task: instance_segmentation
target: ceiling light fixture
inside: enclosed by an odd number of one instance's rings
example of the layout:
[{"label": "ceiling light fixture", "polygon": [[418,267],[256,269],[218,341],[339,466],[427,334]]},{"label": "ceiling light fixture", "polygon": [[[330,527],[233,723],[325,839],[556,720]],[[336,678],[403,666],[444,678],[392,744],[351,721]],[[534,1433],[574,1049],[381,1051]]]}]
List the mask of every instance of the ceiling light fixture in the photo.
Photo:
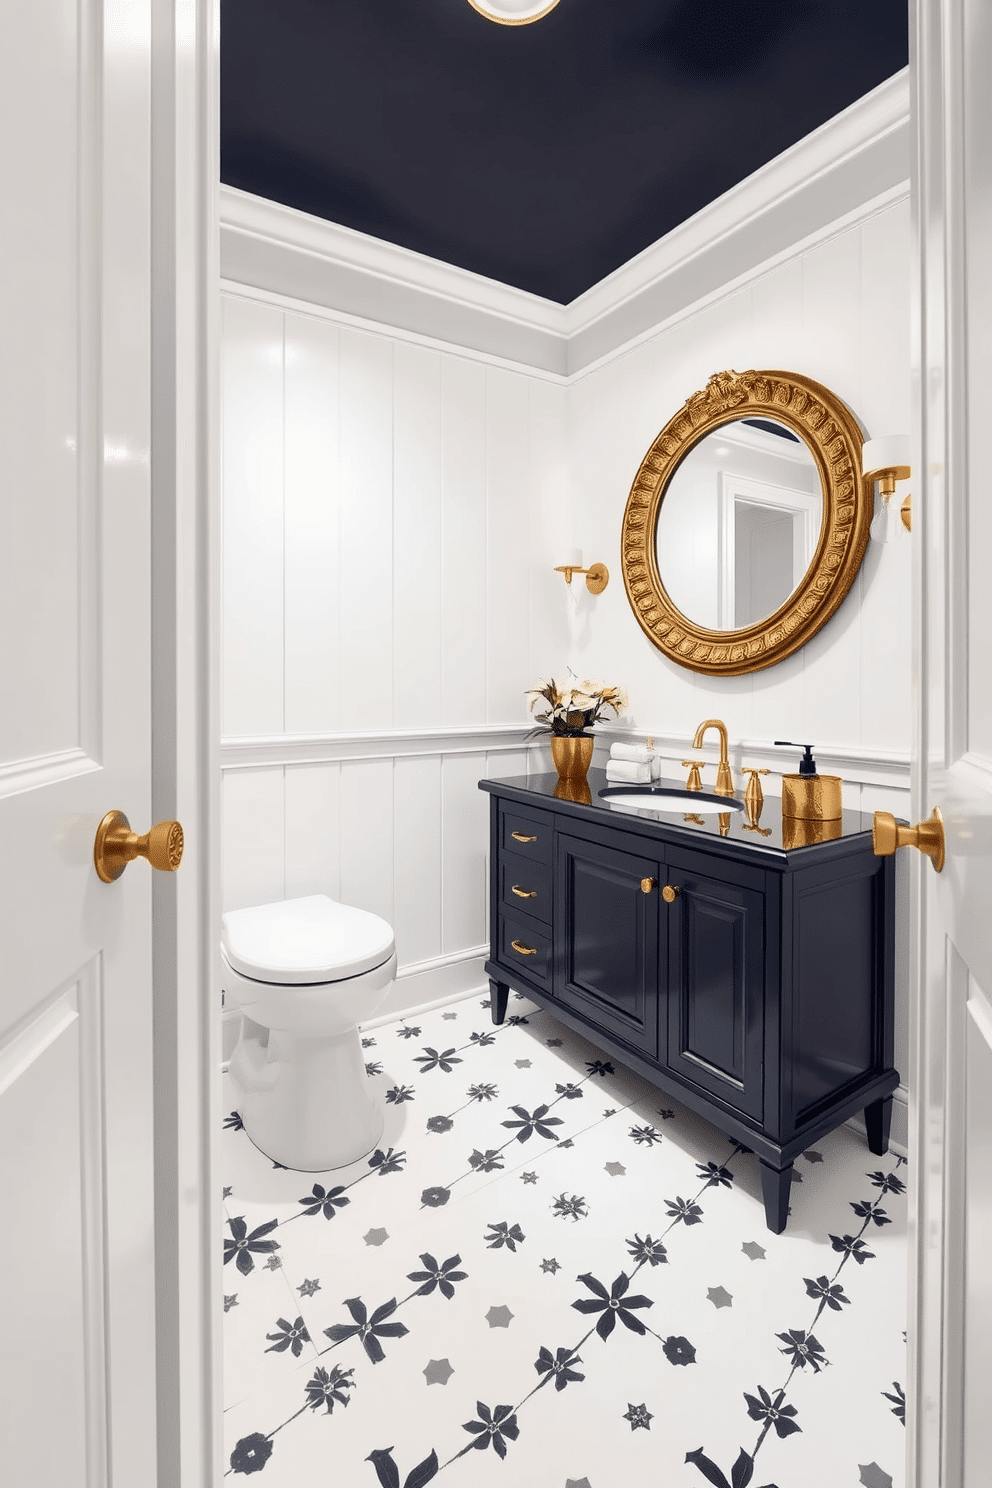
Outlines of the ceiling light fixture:
[{"label": "ceiling light fixture", "polygon": [[524,25],[538,20],[551,12],[558,4],[560,0],[468,0],[474,9],[491,21],[504,25]]}]

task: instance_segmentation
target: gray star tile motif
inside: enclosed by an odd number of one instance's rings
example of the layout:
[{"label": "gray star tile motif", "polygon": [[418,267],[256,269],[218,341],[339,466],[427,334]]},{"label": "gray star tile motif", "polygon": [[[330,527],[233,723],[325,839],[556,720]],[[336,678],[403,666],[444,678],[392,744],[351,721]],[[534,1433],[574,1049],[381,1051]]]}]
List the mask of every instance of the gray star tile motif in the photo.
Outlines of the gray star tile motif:
[{"label": "gray star tile motif", "polygon": [[562,1047],[563,1045],[563,1040],[559,1038],[549,1038],[544,1041],[549,1048]]},{"label": "gray star tile motif", "polygon": [[802,1183],[803,1179],[797,1170],[794,1167],[791,1174],[791,1183]]},{"label": "gray star tile motif", "polygon": [[741,1249],[752,1261],[765,1258],[767,1252],[756,1242],[743,1242]]},{"label": "gray star tile motif", "polygon": [[893,1480],[891,1476],[880,1468],[875,1461],[866,1465],[859,1464],[860,1482],[863,1488],[892,1488]]},{"label": "gray star tile motif", "polygon": [[444,1020],[452,1020],[450,1021],[457,1020],[458,1014],[454,1012],[446,1012],[441,1015]]},{"label": "gray star tile motif", "polygon": [[541,1270],[545,1273],[554,1274],[561,1269],[560,1265],[554,1257],[549,1259],[543,1259],[541,1263]]},{"label": "gray star tile motif", "polygon": [[266,1262],[266,1268],[273,1271],[282,1268],[282,1261],[280,1257],[274,1254],[271,1254]]},{"label": "gray star tile motif", "polygon": [[580,1480],[566,1479],[565,1488],[592,1488],[589,1479],[584,1477]]},{"label": "gray star tile motif", "polygon": [[223,1188],[223,1198],[225,1199],[230,1196],[233,1190],[232,1186],[228,1186]]},{"label": "gray star tile motif", "polygon": [[521,1069],[530,1068],[532,1062],[528,1059],[519,1059],[515,1061],[516,1067]]},{"label": "gray star tile motif", "polygon": [[224,1295],[224,1310],[226,1314],[228,1312],[234,1307],[238,1305],[238,1301],[237,1294],[232,1294],[230,1295]]},{"label": "gray star tile motif", "polygon": [[626,1175],[626,1168],[621,1163],[613,1161],[608,1161],[604,1166],[608,1174],[613,1177]]},{"label": "gray star tile motif", "polygon": [[801,1155],[810,1163],[819,1163],[823,1162],[822,1154],[812,1148]]},{"label": "gray star tile motif", "polygon": [[514,1315],[506,1305],[491,1307],[486,1315],[486,1319],[489,1324],[490,1328],[508,1328]]},{"label": "gray star tile motif", "polygon": [[721,1286],[709,1288],[707,1292],[708,1298],[717,1309],[732,1306],[732,1296]]},{"label": "gray star tile motif", "polygon": [[363,1237],[364,1241],[367,1246],[381,1246],[388,1238],[388,1232],[383,1228],[372,1228]]},{"label": "gray star tile motif", "polygon": [[439,1384],[445,1387],[454,1371],[448,1359],[444,1358],[440,1360],[430,1360],[422,1372],[428,1385]]},{"label": "gray star tile motif", "polygon": [[652,1413],[648,1412],[644,1404],[635,1406],[628,1402],[628,1409],[623,1418],[630,1422],[632,1432],[638,1428],[650,1429],[649,1421],[653,1418]]},{"label": "gray star tile motif", "polygon": [[526,1184],[535,1184],[538,1180],[538,1176],[536,1172],[525,1171],[521,1175],[522,1181]]},{"label": "gray star tile motif", "polygon": [[319,1280],[315,1279],[314,1280],[304,1279],[303,1283],[296,1287],[301,1296],[312,1297],[317,1291],[321,1289]]}]

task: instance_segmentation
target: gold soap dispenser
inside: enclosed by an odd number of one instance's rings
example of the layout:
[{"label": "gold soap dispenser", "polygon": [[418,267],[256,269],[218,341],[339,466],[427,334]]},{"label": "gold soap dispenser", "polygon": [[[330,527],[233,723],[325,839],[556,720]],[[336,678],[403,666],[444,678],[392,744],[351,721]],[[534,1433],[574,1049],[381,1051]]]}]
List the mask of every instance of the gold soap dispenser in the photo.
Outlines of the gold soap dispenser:
[{"label": "gold soap dispenser", "polygon": [[782,774],[782,817],[808,822],[838,822],[842,815],[842,778],[837,776],[818,774],[812,752],[813,745],[794,744],[790,741],[775,741],[776,746],[804,749],[797,774]]}]

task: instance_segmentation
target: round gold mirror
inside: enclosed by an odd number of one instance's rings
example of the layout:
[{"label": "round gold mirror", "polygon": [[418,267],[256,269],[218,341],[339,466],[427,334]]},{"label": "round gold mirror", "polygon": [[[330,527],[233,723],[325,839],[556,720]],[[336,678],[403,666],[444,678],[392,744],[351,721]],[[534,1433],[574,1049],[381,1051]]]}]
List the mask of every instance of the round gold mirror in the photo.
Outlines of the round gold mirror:
[{"label": "round gold mirror", "polygon": [[835,612],[852,584],[865,550],[871,516],[870,494],[861,475],[862,434],[851,412],[823,386],[796,374],[776,370],[716,373],[705,389],[692,395],[656,438],[637,471],[624,514],[620,554],[627,595],[639,624],[653,643],[679,665],[710,674],[737,675],[770,666],[801,647]]}]

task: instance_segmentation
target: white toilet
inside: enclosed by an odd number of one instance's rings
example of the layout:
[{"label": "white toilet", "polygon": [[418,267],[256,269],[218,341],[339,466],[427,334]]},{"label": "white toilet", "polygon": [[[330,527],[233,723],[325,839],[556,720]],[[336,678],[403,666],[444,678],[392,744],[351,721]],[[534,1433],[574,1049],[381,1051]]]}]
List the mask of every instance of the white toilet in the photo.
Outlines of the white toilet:
[{"label": "white toilet", "polygon": [[233,911],[223,915],[222,962],[225,1005],[243,1010],[243,1030],[230,1062],[230,1073],[241,1094],[241,1116],[247,1134],[263,1153],[288,1168],[317,1172],[343,1166],[374,1150],[383,1132],[384,1112],[367,1077],[357,1025],[381,1006],[396,975],[396,955],[392,928],[378,916],[334,901],[323,894]]}]

